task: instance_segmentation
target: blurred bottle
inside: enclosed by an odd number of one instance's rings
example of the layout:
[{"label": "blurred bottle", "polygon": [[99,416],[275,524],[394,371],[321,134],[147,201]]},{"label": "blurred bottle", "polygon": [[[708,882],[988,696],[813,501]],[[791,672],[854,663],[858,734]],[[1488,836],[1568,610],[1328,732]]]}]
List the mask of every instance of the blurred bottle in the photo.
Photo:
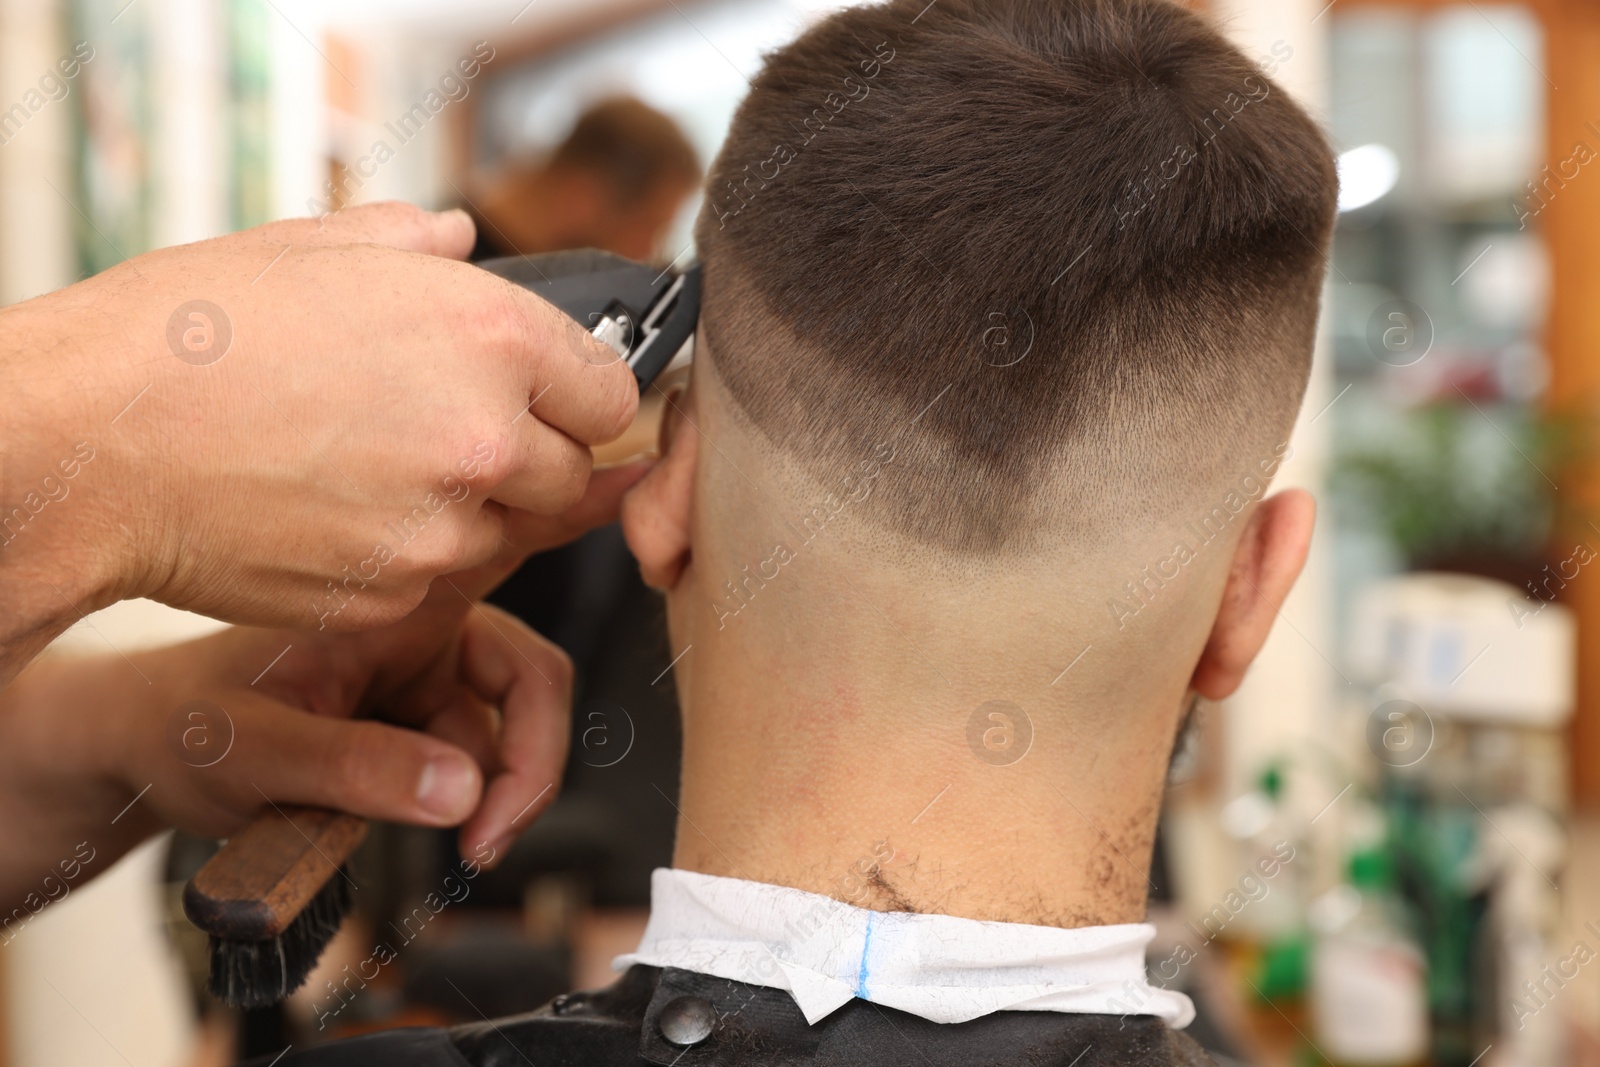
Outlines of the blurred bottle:
[{"label": "blurred bottle", "polygon": [[1277,762],[1269,765],[1257,779],[1257,788],[1229,804],[1222,815],[1225,829],[1241,841],[1246,867],[1237,885],[1247,900],[1230,932],[1232,939],[1247,945],[1253,958],[1250,980],[1260,999],[1292,1014],[1303,1005],[1306,981],[1306,947],[1302,844],[1285,802],[1285,768]]},{"label": "blurred bottle", "polygon": [[1483,815],[1500,831],[1484,834],[1485,851],[1497,884],[1492,906],[1492,925],[1498,969],[1495,996],[1499,1027],[1492,1062],[1496,1067],[1542,1067],[1569,1062],[1567,1009],[1576,1005],[1557,1005],[1565,988],[1595,957],[1590,947],[1600,935],[1600,925],[1588,921],[1576,943],[1562,937],[1561,899],[1553,884],[1565,862],[1567,847],[1565,832],[1555,817],[1535,804],[1514,803],[1500,806]]},{"label": "blurred bottle", "polygon": [[1429,1024],[1424,956],[1412,934],[1403,902],[1395,891],[1392,870],[1386,854],[1376,847],[1354,852],[1349,864],[1349,882],[1315,900],[1309,915],[1315,933],[1310,974],[1312,1014],[1317,1047],[1336,1067],[1412,1067],[1426,1062],[1429,1048]]}]

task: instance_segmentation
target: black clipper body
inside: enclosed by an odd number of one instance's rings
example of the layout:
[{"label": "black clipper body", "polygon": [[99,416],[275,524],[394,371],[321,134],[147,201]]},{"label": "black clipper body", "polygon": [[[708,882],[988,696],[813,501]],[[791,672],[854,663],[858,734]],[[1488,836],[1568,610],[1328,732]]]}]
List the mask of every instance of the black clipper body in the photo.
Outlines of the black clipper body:
[{"label": "black clipper body", "polygon": [[584,250],[502,258],[481,262],[477,265],[515,283],[553,304],[611,347],[632,369],[642,395],[694,337],[700,306],[700,267],[696,265],[681,273],[664,272],[604,251]]}]

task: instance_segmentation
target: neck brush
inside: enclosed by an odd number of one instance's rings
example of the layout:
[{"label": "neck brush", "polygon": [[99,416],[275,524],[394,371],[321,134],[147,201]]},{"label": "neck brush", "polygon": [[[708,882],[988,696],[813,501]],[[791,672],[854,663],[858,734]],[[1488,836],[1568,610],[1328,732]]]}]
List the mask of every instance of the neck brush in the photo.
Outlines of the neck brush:
[{"label": "neck brush", "polygon": [[270,807],[230,838],[186,886],[182,902],[188,919],[210,936],[209,992],[233,1007],[260,1007],[280,1002],[302,984],[351,909],[353,885],[345,865],[365,836],[368,823],[362,818],[326,810],[291,806]]}]

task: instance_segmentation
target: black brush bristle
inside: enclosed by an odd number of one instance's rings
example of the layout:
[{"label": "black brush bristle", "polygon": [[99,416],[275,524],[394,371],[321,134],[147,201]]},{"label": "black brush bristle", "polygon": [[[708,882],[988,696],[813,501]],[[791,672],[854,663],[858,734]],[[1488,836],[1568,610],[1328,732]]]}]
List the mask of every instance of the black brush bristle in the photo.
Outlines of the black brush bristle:
[{"label": "black brush bristle", "polygon": [[212,995],[228,1005],[247,1008],[265,1007],[282,1001],[302,985],[353,906],[348,872],[341,866],[280,937],[262,941],[239,941],[210,936],[210,968],[208,988]]}]

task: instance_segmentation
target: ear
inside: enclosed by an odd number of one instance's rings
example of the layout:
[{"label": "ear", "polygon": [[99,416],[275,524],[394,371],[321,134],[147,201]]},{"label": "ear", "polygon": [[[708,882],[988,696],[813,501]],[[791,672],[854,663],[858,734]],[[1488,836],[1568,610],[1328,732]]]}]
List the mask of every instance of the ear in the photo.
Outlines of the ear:
[{"label": "ear", "polygon": [[690,558],[692,504],[699,435],[694,428],[694,390],[670,397],[661,422],[660,461],[625,495],[620,512],[626,542],[639,562],[645,583],[661,591],[669,591],[678,583]]},{"label": "ear", "polygon": [[1219,700],[1235,692],[1246,671],[1263,646],[1283,602],[1307,559],[1315,516],[1315,500],[1304,490],[1287,490],[1264,499],[1253,512],[1237,546],[1214,624],[1191,680],[1191,688],[1208,700]]}]

